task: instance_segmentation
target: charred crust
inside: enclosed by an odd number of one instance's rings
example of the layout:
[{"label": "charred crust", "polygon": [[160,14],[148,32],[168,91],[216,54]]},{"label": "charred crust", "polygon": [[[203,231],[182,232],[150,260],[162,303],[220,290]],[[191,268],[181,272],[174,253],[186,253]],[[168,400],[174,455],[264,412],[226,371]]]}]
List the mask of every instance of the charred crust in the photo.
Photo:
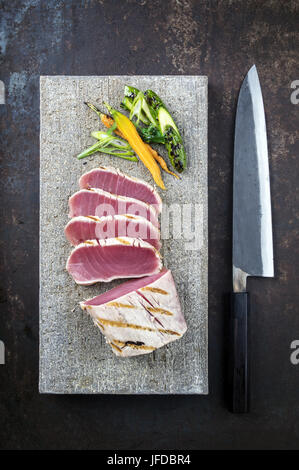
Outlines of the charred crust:
[{"label": "charred crust", "polygon": [[141,346],[145,345],[145,343],[140,341],[126,341],[124,347],[128,345],[132,345]]}]

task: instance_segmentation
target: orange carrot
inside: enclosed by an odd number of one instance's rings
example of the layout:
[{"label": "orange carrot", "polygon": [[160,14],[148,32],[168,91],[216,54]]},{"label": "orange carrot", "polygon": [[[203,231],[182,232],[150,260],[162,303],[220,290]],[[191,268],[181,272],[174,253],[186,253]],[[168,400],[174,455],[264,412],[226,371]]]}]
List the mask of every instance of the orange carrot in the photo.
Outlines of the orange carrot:
[{"label": "orange carrot", "polygon": [[[165,161],[164,160],[149,144],[145,143],[155,160],[159,163],[162,169],[166,172],[174,176],[179,179],[180,179],[180,177],[174,173],[169,170]],[[102,113],[100,115],[101,121],[107,128],[111,128],[114,123],[114,122],[113,118],[106,114]],[[125,138],[123,134],[117,128],[114,132],[118,135],[123,138]]]},{"label": "orange carrot", "polygon": [[163,181],[161,175],[160,169],[157,163],[146,145],[142,140],[139,135],[134,125],[128,117],[114,109],[105,103],[108,110],[112,115],[119,131],[123,134],[124,138],[128,141],[132,148],[149,171],[152,175],[154,180],[158,186],[162,189],[166,189]]},{"label": "orange carrot", "polygon": [[[108,128],[112,127],[114,123],[114,122],[113,118],[106,114],[102,113],[100,115],[101,122]],[[114,130],[115,134],[116,134],[121,137],[124,138],[123,134],[117,129]]]},{"label": "orange carrot", "polygon": [[148,144],[146,144],[155,159],[160,165],[163,170],[168,173],[174,176],[178,179],[180,179],[180,177],[173,172],[169,170],[166,163],[162,157],[158,154],[156,150],[155,150]]}]

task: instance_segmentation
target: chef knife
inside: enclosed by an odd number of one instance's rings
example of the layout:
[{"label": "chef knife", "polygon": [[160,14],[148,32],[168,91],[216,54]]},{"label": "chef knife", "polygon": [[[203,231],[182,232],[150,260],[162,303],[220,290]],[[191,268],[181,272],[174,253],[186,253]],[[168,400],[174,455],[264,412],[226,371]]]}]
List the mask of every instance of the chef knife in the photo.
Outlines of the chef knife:
[{"label": "chef knife", "polygon": [[262,94],[257,70],[255,64],[249,71],[242,84],[239,95],[237,107],[235,127],[233,193],[233,292],[231,296],[229,362],[230,408],[234,413],[244,413],[248,411],[249,397],[248,349],[248,333],[249,295],[246,291],[247,276],[274,277],[273,256],[272,223],[269,172],[266,126]]}]

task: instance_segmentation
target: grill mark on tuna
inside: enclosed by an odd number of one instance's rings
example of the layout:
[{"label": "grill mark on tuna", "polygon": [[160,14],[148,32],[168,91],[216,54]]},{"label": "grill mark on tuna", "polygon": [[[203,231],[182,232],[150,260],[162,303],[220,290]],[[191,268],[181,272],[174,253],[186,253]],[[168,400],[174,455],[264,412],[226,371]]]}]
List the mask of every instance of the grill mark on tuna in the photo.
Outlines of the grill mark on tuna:
[{"label": "grill mark on tuna", "polygon": [[127,341],[126,340],[125,345],[134,345],[138,346],[145,345],[145,343],[140,341]]},{"label": "grill mark on tuna", "polygon": [[133,349],[139,349],[151,351],[156,350],[156,347],[148,345],[146,345],[142,342],[136,341],[137,342],[131,341],[126,341],[126,342],[114,339],[112,344],[114,344],[122,349],[127,346],[131,347]]},{"label": "grill mark on tuna", "polygon": [[127,308],[134,309],[137,307],[133,305],[125,304],[117,302],[110,302],[106,304],[106,305],[110,307],[123,308]]},{"label": "grill mark on tuna", "polygon": [[168,292],[159,288],[157,288],[146,286],[148,287],[144,287],[139,290],[145,291],[149,291],[154,293],[158,293],[162,295],[168,295]]},{"label": "grill mark on tuna", "polygon": [[121,243],[126,245],[130,245],[130,241],[129,243],[128,241],[123,239],[123,238],[116,237],[116,241],[117,240]]},{"label": "grill mark on tuna", "polygon": [[122,353],[122,349],[117,346],[112,342],[109,342],[110,346],[115,349],[119,352]]},{"label": "grill mark on tuna", "polygon": [[[154,332],[158,331],[154,328],[146,327],[139,325],[127,323],[124,323],[119,321],[109,320],[101,318],[97,318],[97,323],[103,327],[104,329],[104,325],[109,326],[113,326],[121,328],[128,328],[146,331]],[[174,331],[170,330],[162,329],[158,329],[159,332],[165,334],[181,336],[180,334]]]},{"label": "grill mark on tuna", "polygon": [[105,326],[113,326],[121,328],[130,328],[140,330],[155,332],[156,330],[152,328],[144,326],[134,324],[119,322],[121,321],[109,320],[101,318],[97,318],[97,322]]},{"label": "grill mark on tuna", "polygon": [[177,332],[176,331],[163,329],[164,330],[159,329],[159,332],[164,333],[170,335],[182,336],[181,335],[181,334]]},{"label": "grill mark on tuna", "polygon": [[148,310],[153,313],[159,313],[159,314],[172,316],[173,314],[173,313],[165,309],[152,307],[149,307]]}]

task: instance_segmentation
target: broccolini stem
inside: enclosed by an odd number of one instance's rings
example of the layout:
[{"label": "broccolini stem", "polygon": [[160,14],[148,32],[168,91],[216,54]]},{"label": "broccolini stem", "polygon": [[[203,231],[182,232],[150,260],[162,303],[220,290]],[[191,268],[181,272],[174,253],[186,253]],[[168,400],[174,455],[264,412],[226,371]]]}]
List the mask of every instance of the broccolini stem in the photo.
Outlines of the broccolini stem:
[{"label": "broccolini stem", "polygon": [[103,145],[101,142],[97,142],[97,143],[93,145],[86,149],[77,156],[78,159],[82,159],[93,154],[97,152],[99,152],[111,155],[125,159],[131,161],[137,162],[138,158],[135,156],[133,151],[132,150],[128,150],[124,148],[122,151],[119,147],[115,147],[111,144],[107,146]]}]

